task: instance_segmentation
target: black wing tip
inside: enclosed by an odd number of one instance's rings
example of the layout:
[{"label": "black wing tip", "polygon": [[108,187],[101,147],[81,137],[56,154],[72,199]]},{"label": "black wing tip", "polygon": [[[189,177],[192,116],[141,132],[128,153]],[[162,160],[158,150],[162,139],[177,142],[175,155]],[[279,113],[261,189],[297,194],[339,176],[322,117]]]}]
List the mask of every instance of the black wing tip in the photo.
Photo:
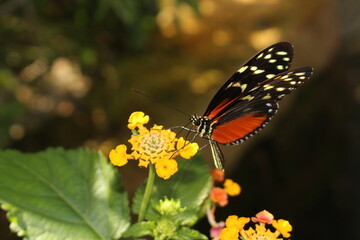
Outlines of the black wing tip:
[{"label": "black wing tip", "polygon": [[285,41],[280,41],[282,42],[275,43],[268,47],[268,48],[277,47],[290,48],[294,48],[293,44],[289,43],[291,42]]}]

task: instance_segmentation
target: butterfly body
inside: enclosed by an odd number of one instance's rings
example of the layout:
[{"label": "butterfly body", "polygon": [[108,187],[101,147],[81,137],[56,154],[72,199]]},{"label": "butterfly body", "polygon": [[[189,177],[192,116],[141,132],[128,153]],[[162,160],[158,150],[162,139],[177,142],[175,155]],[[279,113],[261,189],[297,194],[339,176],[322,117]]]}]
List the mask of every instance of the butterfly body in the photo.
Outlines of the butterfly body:
[{"label": "butterfly body", "polygon": [[293,56],[293,48],[291,44],[287,42],[280,42],[269,47],[261,51],[253,57],[236,72],[232,75],[229,79],[219,90],[215,95],[209,104],[203,116],[192,115],[190,120],[197,128],[197,133],[202,137],[209,140],[214,159],[215,166],[220,169],[224,169],[224,158],[217,143],[228,145],[235,145],[241,143],[255,134],[265,126],[275,114],[278,109],[278,101],[295,89],[311,76],[313,69],[310,67],[305,67],[292,70],[288,70],[290,66]]}]

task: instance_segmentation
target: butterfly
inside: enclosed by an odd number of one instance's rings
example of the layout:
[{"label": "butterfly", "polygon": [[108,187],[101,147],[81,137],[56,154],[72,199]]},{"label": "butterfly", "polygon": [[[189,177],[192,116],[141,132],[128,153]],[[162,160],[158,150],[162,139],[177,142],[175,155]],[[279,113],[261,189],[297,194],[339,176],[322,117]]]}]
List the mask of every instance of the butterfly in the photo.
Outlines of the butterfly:
[{"label": "butterfly", "polygon": [[191,116],[190,121],[197,127],[196,134],[208,140],[210,145],[216,168],[224,170],[224,157],[218,145],[219,143],[225,145],[235,145],[241,143],[251,137],[264,127],[276,113],[278,109],[278,102],[285,96],[309,79],[313,72],[313,67],[304,67],[293,70],[288,70],[292,61],[294,53],[292,44],[285,42],[281,42],[270,46],[256,54],[228,79],[228,80],[217,92],[210,102],[205,112],[202,116],[196,115]]}]

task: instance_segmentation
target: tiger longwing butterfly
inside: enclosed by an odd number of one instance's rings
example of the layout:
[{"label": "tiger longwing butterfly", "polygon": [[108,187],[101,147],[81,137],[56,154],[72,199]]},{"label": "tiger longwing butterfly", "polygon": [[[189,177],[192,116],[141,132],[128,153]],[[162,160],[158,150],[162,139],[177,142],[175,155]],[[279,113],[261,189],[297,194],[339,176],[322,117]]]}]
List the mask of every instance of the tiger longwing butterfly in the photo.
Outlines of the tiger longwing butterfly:
[{"label": "tiger longwing butterfly", "polygon": [[278,108],[278,103],[281,99],[306,81],[312,74],[314,68],[308,67],[304,67],[293,70],[288,70],[292,61],[293,55],[293,46],[287,42],[280,42],[268,47],[255,55],[236,72],[231,77],[219,90],[215,95],[209,104],[203,116],[192,115],[190,120],[197,128],[197,134],[204,138],[209,140],[216,168],[224,170],[224,157],[217,143],[227,145],[235,145],[241,143],[255,134],[265,126],[275,114]]}]

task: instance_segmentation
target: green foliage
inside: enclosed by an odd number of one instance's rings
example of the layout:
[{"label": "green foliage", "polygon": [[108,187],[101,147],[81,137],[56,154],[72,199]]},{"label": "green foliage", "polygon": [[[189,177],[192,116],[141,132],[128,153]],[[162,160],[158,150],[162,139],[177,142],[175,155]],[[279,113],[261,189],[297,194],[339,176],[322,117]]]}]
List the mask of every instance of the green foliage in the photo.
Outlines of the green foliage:
[{"label": "green foliage", "polygon": [[[206,164],[203,158],[198,155],[189,160],[185,160],[179,161],[179,171],[167,181],[156,177],[151,197],[151,203],[145,215],[145,219],[156,226],[150,235],[160,239],[165,235],[169,237],[169,234],[173,234],[170,239],[206,239],[206,237],[198,232],[187,227],[195,224],[197,220],[205,215],[203,210],[211,187],[211,176],[208,168],[204,167]],[[144,183],[137,191],[134,197],[132,209],[134,213],[139,213],[141,202],[145,187]],[[139,230],[133,230],[140,226],[132,226],[125,234],[125,236],[143,236]],[[167,204],[171,206],[172,211],[169,211],[163,206]],[[145,224],[144,230],[149,226]],[[173,211],[177,211],[175,215]],[[170,227],[173,229],[171,233]],[[166,199],[173,199],[168,201]],[[166,197],[164,201],[164,196]],[[136,233],[136,235],[131,234]]]},{"label": "green foliage", "polygon": [[[11,223],[11,229],[26,239],[35,240],[107,239],[116,239],[120,237],[141,239],[146,236],[151,236],[158,240],[165,239],[207,239],[205,235],[190,228],[199,218],[204,216],[203,210],[207,202],[209,191],[211,187],[211,177],[203,159],[198,156],[190,160],[179,161],[179,172],[169,180],[164,180],[156,178],[151,197],[151,202],[145,215],[146,221],[136,223],[130,226],[130,211],[126,194],[122,185],[118,174],[103,155],[87,149],[67,150],[60,148],[51,148],[46,151],[28,154],[9,150],[0,152],[0,199],[1,207],[8,212],[7,216]],[[145,187],[141,186],[135,194],[133,205],[134,212],[138,213]]]},{"label": "green foliage", "polygon": [[6,151],[0,152],[0,200],[3,209],[7,210],[12,229],[28,239],[44,240],[77,239],[118,239],[130,224],[130,220],[127,195],[120,184],[120,180],[116,171],[101,154],[85,149],[72,150],[66,151],[60,148],[56,148],[37,153],[29,154],[20,153],[15,151]]}]

